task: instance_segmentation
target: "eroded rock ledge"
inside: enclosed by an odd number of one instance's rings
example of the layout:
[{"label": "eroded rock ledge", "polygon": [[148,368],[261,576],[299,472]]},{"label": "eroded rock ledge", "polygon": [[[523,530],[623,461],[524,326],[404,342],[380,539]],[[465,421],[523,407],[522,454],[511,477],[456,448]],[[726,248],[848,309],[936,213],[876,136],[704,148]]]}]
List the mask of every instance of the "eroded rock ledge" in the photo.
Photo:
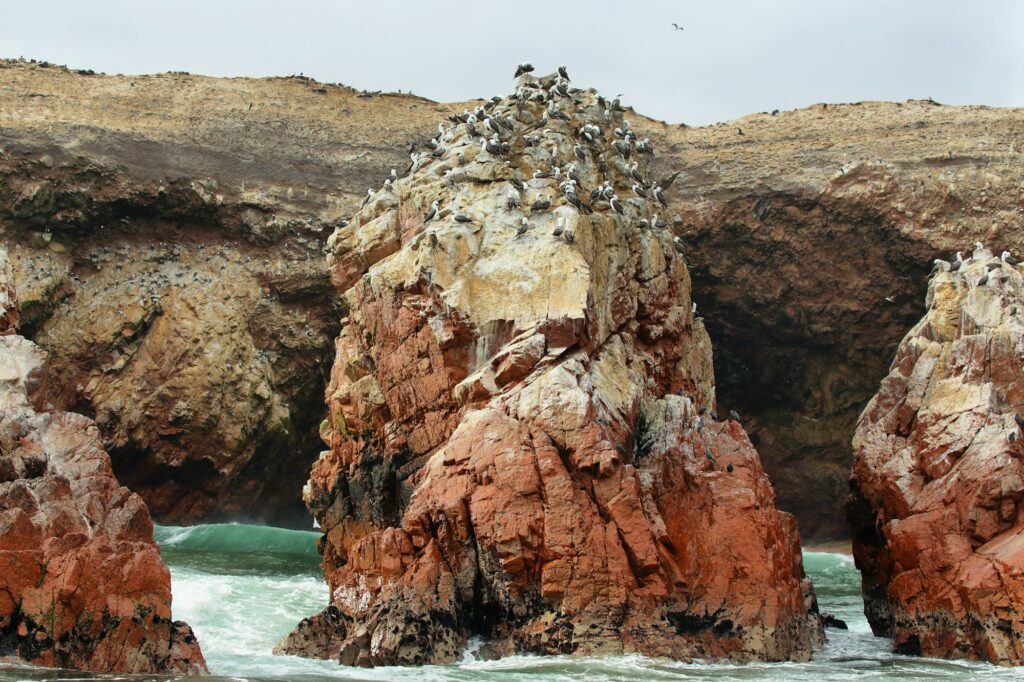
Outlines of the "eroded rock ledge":
[{"label": "eroded rock ledge", "polygon": [[977,658],[1001,664],[1024,664],[1024,463],[1024,437],[1021,430],[1024,396],[1024,281],[1019,270],[993,258],[990,251],[982,250],[956,272],[938,272],[929,283],[926,315],[903,339],[889,373],[860,418],[854,441],[852,518],[855,556],[862,573],[867,615],[875,634],[894,637],[896,651],[931,656]]},{"label": "eroded rock ledge", "polygon": [[[442,136],[439,152],[422,155],[410,175],[371,197],[350,224],[329,239],[331,275],[347,306],[327,394],[330,415],[321,428],[329,446],[315,466],[304,498],[325,531],[321,549],[332,601],[324,612],[304,622],[280,644],[279,651],[362,665],[438,663],[456,660],[472,634],[486,638],[486,654],[634,652],[685,659],[806,660],[822,635],[811,588],[803,573],[795,521],[775,508],[774,493],[740,424],[711,418],[715,402],[710,343],[702,324],[691,315],[689,274],[668,230],[650,227],[661,206],[633,195],[628,169],[613,145],[627,145],[643,176],[649,163],[636,144],[612,137],[612,128],[626,126],[621,113],[590,90],[556,93],[553,79],[525,79],[522,101],[506,98],[478,113],[475,129],[501,128],[490,150],[460,122]],[[606,180],[620,198],[596,198],[590,193]]]},{"label": "eroded rock ledge", "polygon": [[[153,525],[143,500],[118,484],[94,422],[80,415],[51,410],[45,401],[44,352],[28,340],[0,327],[0,657],[14,655],[34,664],[104,672],[198,674],[207,671],[200,648],[188,624],[171,619],[170,574],[153,539]],[[9,295],[12,284],[6,250],[0,246],[0,320],[16,322],[17,306]]]}]

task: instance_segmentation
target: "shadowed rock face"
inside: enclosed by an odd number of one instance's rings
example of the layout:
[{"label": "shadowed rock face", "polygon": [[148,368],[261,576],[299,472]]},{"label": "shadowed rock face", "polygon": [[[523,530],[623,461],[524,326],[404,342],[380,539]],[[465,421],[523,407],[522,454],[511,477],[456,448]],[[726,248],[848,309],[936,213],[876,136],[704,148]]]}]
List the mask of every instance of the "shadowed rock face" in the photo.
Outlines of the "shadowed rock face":
[{"label": "shadowed rock face", "polygon": [[145,498],[156,517],[167,524],[237,519],[306,526],[308,519],[300,491],[320,447],[316,428],[324,416],[322,399],[339,312],[323,258],[323,242],[364,191],[406,156],[399,140],[412,136],[418,107],[435,108],[423,100],[396,97],[402,105],[386,112],[347,88],[331,87],[328,94],[306,80],[230,81],[175,75],[133,78],[85,76],[57,68],[0,61],[0,98],[17,106],[17,117],[0,119],[0,239],[9,242],[23,305],[22,330],[51,353],[48,395],[56,405],[95,417],[120,480]]},{"label": "shadowed rock face", "polygon": [[860,418],[855,436],[851,511],[856,562],[862,573],[867,615],[876,634],[893,637],[897,651],[930,656],[975,658],[1014,666],[1024,662],[1024,531],[1024,435],[1021,430],[1024,393],[1024,281],[1018,269],[1005,265],[990,272],[987,283],[981,283],[987,265],[1000,263],[986,250],[975,252],[976,260],[954,272],[939,272],[929,283],[925,316],[902,340],[887,378]]},{"label": "shadowed rock face", "polygon": [[[555,96],[546,116],[543,95],[554,79],[520,81],[531,101],[506,99],[478,115],[475,127],[483,131],[490,116],[509,149],[485,149],[466,123],[455,125],[440,141],[445,151],[419,157],[410,176],[373,196],[348,226],[329,239],[331,274],[347,305],[327,393],[329,416],[322,428],[328,447],[315,466],[304,497],[326,533],[321,547],[332,603],[282,641],[279,651],[362,665],[438,663],[456,660],[472,634],[485,637],[487,654],[635,652],[685,659],[806,660],[822,636],[809,583],[803,575],[794,519],[778,510],[756,453],[739,423],[712,419],[715,402],[710,343],[701,322],[690,315],[690,281],[668,230],[642,226],[660,207],[631,193],[625,161],[617,155],[611,130],[626,125],[617,111],[606,121],[595,93]],[[533,178],[534,169],[550,169],[554,158],[559,177]],[[647,173],[648,158],[632,143],[640,174]],[[618,199],[591,194],[604,181]]]},{"label": "shadowed rock face", "polygon": [[[142,499],[117,483],[94,423],[84,416],[49,409],[45,401],[44,351],[19,335],[0,335],[0,657],[15,655],[33,664],[104,672],[201,674],[207,670],[199,645],[187,624],[171,620],[170,574],[153,539],[153,525]],[[6,251],[0,246],[0,293],[11,283]],[[16,320],[16,301],[0,299],[0,319]]]},{"label": "shadowed rock face", "polygon": [[980,240],[997,250],[1022,252],[1020,172],[1023,110],[942,106],[926,102],[817,105],[776,115],[756,114],[731,122],[696,129],[637,120],[637,130],[658,144],[657,175],[683,170],[672,189],[672,214],[681,216],[676,229],[687,245],[685,257],[694,281],[694,296],[714,344],[719,397],[723,410],[736,409],[763,459],[783,509],[797,514],[804,540],[827,540],[848,534],[843,506],[851,458],[850,444],[859,413],[876,390],[905,331],[923,314],[924,281],[933,258],[946,258]]}]

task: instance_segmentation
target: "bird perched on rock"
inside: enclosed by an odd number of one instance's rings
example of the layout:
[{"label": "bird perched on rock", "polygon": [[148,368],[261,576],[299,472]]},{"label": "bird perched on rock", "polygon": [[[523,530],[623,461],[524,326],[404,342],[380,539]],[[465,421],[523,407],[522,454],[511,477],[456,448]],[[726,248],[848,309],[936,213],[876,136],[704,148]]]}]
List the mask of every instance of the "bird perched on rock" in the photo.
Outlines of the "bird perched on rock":
[{"label": "bird perched on rock", "polygon": [[1011,256],[1010,252],[1006,251],[1003,251],[1000,257],[1001,261],[1011,266],[1016,266],[1020,264],[1019,260]]},{"label": "bird perched on rock", "polygon": [[452,217],[456,222],[463,223],[471,223],[472,219],[468,216],[462,213],[457,213]]},{"label": "bird perched on rock", "polygon": [[513,78],[517,78],[522,75],[533,72],[534,68],[532,64],[528,63],[522,63],[518,65]]},{"label": "bird perched on rock", "polygon": [[564,238],[566,243],[570,245],[575,243],[575,235],[573,229],[566,229],[564,233]]},{"label": "bird perched on rock", "polygon": [[563,233],[563,220],[558,220],[556,227],[552,233],[555,238],[560,237]]},{"label": "bird perched on rock", "polygon": [[438,211],[439,207],[439,202],[435,200],[431,205],[431,207],[425,216],[424,222],[428,222],[433,219],[436,215]]},{"label": "bird perched on rock", "polygon": [[734,467],[732,463],[729,463],[727,466],[727,472],[729,473],[733,473],[734,469]]},{"label": "bird perched on rock", "polygon": [[734,410],[730,410],[729,414],[732,419],[738,422],[742,421],[741,420],[740,415]]},{"label": "bird perched on rock", "polygon": [[570,80],[567,70],[565,66],[559,66],[557,70],[558,74],[567,81]]},{"label": "bird perched on rock", "polygon": [[526,233],[529,227],[529,223],[527,218],[523,217],[519,226],[516,232],[516,237],[520,237]]},{"label": "bird perched on rock", "polygon": [[551,208],[552,202],[550,198],[544,195],[542,195],[533,201],[531,208],[531,212],[543,211]]},{"label": "bird perched on rock", "polygon": [[641,198],[646,199],[648,198],[646,191],[637,183],[632,184],[632,190],[635,195]]},{"label": "bird perched on rock", "polygon": [[962,252],[958,251],[955,259],[951,265],[949,271],[954,272],[958,271],[964,264],[964,260],[962,256]]},{"label": "bird perched on rock", "polygon": [[615,212],[621,215],[624,214],[624,208],[618,197],[614,194],[609,201],[612,208]]},{"label": "bird perched on rock", "polygon": [[990,270],[988,266],[986,266],[986,271],[978,281],[977,286],[983,286],[987,284],[989,280],[989,274]]}]

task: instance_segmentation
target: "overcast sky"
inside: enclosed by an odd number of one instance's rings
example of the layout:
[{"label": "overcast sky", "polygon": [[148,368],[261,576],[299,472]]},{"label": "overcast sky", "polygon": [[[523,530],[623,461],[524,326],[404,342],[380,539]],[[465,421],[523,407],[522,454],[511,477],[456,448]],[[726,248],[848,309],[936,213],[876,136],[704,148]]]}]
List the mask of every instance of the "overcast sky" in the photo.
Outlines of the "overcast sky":
[{"label": "overcast sky", "polygon": [[[674,122],[706,124],[759,111],[800,107],[822,101],[897,100],[932,97],[943,103],[1024,106],[1024,0],[715,0],[683,2],[648,0],[332,0],[168,0],[153,2],[146,0],[6,0],[0,3],[0,56],[33,58],[111,73],[147,73],[174,70],[221,76],[305,75],[369,90],[408,90],[436,100],[451,101],[508,93],[516,63],[528,60],[544,73],[564,63],[577,87],[597,86],[604,94],[624,93],[623,101],[644,114]],[[675,32],[671,21],[686,28]]]}]

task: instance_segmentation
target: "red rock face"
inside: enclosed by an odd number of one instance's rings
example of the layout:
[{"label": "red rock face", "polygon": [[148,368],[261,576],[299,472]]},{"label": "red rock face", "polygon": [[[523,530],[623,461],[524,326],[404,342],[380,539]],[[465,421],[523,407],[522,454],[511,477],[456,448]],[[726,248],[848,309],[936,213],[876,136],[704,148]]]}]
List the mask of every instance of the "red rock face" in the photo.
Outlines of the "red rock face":
[{"label": "red rock face", "polygon": [[195,674],[207,671],[200,648],[188,625],[171,619],[170,575],[153,540],[153,526],[146,506],[139,497],[117,483],[94,422],[78,414],[47,410],[43,394],[45,353],[19,335],[0,336],[0,656],[15,655],[33,664],[106,672]]},{"label": "red rock face", "polygon": [[989,273],[988,283],[980,283],[987,265],[998,264],[989,251],[980,251],[976,260],[953,273],[941,272],[930,282],[926,316],[906,335],[881,389],[862,414],[854,441],[853,495],[851,507],[856,563],[862,571],[867,614],[876,634],[894,637],[896,650],[932,656],[975,658],[1002,664],[1024,664],[1024,476],[1021,407],[1024,403],[1024,281],[1016,269],[1003,264]]},{"label": "red rock face", "polygon": [[[377,194],[347,227],[330,238],[332,276],[348,307],[327,392],[330,415],[321,432],[330,447],[315,465],[304,497],[326,533],[321,545],[332,603],[282,641],[278,651],[361,665],[438,663],[456,660],[472,634],[484,637],[486,655],[637,652],[683,659],[807,660],[822,635],[809,586],[804,580],[795,521],[775,508],[774,493],[740,424],[715,421],[710,345],[702,322],[691,315],[688,272],[668,233],[637,224],[658,208],[630,199],[622,216],[598,199],[589,213],[563,205],[554,180],[530,180],[530,170],[551,154],[573,159],[572,145],[555,141],[554,150],[513,147],[506,165],[458,126],[445,142],[449,161],[423,157],[410,177]],[[619,159],[602,172],[597,163],[578,163],[575,172],[588,190],[608,179],[622,196],[630,189]],[[584,94],[579,105],[562,104],[573,131],[601,116],[593,95]],[[544,107],[501,105],[494,109],[529,132]],[[557,197],[553,209],[519,210],[542,196]],[[434,199],[442,205],[429,224],[424,217]],[[559,222],[572,239],[551,234]],[[523,193],[506,179],[529,182]]]}]

